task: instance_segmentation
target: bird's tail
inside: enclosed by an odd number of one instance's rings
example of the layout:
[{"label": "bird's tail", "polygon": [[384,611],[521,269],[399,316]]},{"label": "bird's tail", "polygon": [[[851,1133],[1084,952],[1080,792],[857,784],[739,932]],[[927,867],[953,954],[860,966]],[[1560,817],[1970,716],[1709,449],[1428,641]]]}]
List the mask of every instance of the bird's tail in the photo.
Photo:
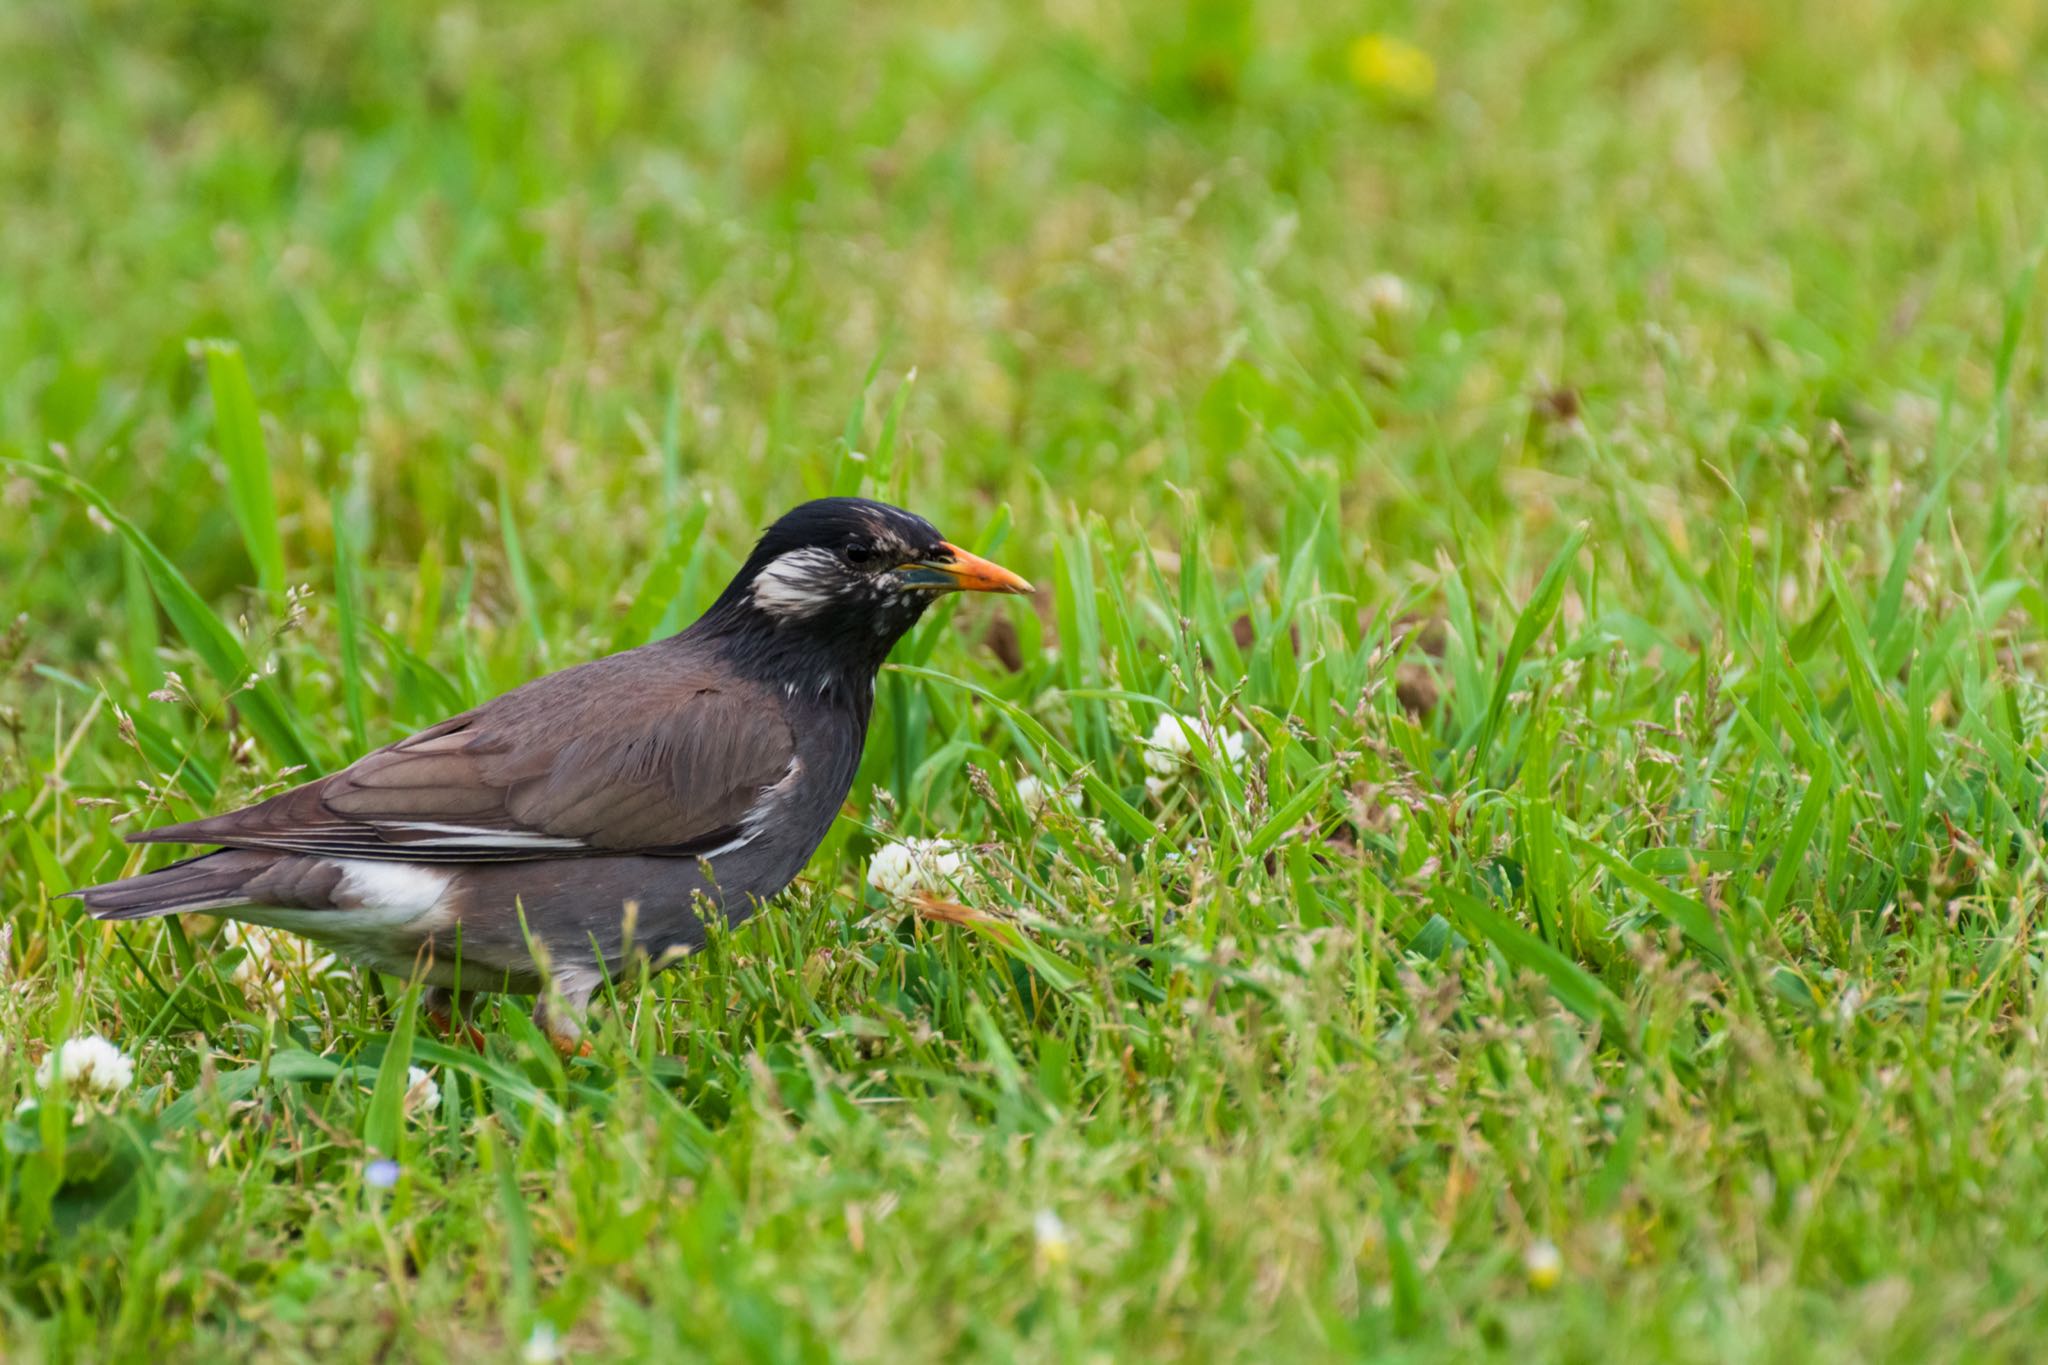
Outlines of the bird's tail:
[{"label": "bird's tail", "polygon": [[224,849],[175,863],[151,873],[65,893],[82,900],[91,916],[104,920],[138,919],[177,913],[225,909],[251,904],[243,889],[248,881],[271,860]]}]

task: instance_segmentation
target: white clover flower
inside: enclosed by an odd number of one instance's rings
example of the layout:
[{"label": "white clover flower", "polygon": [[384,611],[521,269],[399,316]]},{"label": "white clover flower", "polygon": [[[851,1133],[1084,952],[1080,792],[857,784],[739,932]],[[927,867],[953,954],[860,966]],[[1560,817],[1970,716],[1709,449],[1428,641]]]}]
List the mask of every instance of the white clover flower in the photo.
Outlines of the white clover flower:
[{"label": "white clover flower", "polygon": [[869,885],[895,899],[902,899],[918,891],[941,891],[950,889],[950,884],[964,866],[964,858],[955,845],[941,839],[914,838],[883,845],[871,858],[867,878]]},{"label": "white clover flower", "polygon": [[1561,1281],[1564,1269],[1562,1255],[1555,1243],[1547,1239],[1540,1239],[1531,1243],[1523,1253],[1523,1266],[1526,1279],[1531,1288],[1541,1291],[1552,1290]]},{"label": "white clover flower", "polygon": [[1237,768],[1243,765],[1247,752],[1246,737],[1242,731],[1219,731],[1198,716],[1178,716],[1170,712],[1162,714],[1150,735],[1141,742],[1143,764],[1152,775],[1145,780],[1148,792],[1155,797],[1161,795],[1175,779],[1194,766],[1194,751],[1189,734],[1199,735],[1213,754]]},{"label": "white clover flower", "polygon": [[1035,818],[1041,815],[1055,798],[1071,809],[1080,809],[1082,802],[1082,796],[1079,790],[1056,792],[1037,776],[1026,774],[1017,781],[1015,789],[1019,801],[1026,813]]},{"label": "white clover flower", "polygon": [[[1143,741],[1142,760],[1146,768],[1155,774],[1165,776],[1177,773],[1191,755],[1192,746],[1180,718],[1169,712],[1161,715],[1150,736]],[[1200,722],[1190,717],[1190,726],[1199,732]]]},{"label": "white clover flower", "polygon": [[1042,813],[1049,799],[1049,794],[1043,781],[1034,775],[1027,774],[1017,781],[1015,789],[1018,800],[1027,813],[1035,817]]},{"label": "white clover flower", "polygon": [[1037,1256],[1041,1266],[1053,1267],[1065,1264],[1070,1259],[1072,1242],[1067,1227],[1057,1213],[1050,1209],[1039,1209],[1034,1217],[1033,1226]]},{"label": "white clover flower", "polygon": [[1838,1023],[1845,1027],[1853,1023],[1863,1003],[1864,994],[1860,986],[1852,985],[1843,991],[1834,1003],[1834,1010]]},{"label": "white clover flower", "polygon": [[232,979],[251,1003],[275,1011],[283,1007],[291,980],[315,979],[340,972],[343,968],[333,954],[320,952],[311,941],[256,925],[231,920],[226,923],[222,937],[228,945],[244,951],[232,974]]},{"label": "white clover flower", "polygon": [[37,1073],[38,1084],[47,1088],[59,1074],[73,1091],[96,1095],[113,1096],[130,1087],[134,1079],[134,1063],[119,1047],[96,1033],[68,1040],[44,1060]]},{"label": "white clover flower", "polygon": [[521,1360],[528,1365],[545,1365],[560,1358],[561,1350],[557,1332],[553,1325],[545,1320],[536,1324],[521,1350]]},{"label": "white clover flower", "polygon": [[1235,769],[1243,766],[1247,752],[1246,735],[1241,731],[1229,731],[1222,736],[1222,746],[1219,752]]},{"label": "white clover flower", "polygon": [[408,1087],[403,1098],[403,1112],[410,1117],[426,1117],[439,1108],[441,1093],[437,1083],[430,1072],[420,1067],[414,1066],[408,1068]]},{"label": "white clover flower", "polygon": [[1404,316],[1416,310],[1416,298],[1414,288],[1399,275],[1383,272],[1368,277],[1363,286],[1363,299],[1370,311],[1380,317]]}]

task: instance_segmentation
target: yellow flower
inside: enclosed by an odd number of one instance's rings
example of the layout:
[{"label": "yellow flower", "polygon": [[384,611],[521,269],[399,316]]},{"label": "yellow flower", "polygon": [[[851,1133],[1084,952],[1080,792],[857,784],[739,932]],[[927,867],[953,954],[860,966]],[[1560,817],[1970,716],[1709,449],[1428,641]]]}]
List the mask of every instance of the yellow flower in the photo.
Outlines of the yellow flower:
[{"label": "yellow flower", "polygon": [[1370,91],[1400,100],[1418,102],[1426,100],[1435,92],[1437,78],[1436,65],[1428,53],[1414,44],[1385,33],[1370,33],[1357,38],[1348,48],[1347,63],[1350,76],[1358,85]]},{"label": "yellow flower", "polygon": [[1051,1209],[1040,1209],[1034,1217],[1034,1236],[1039,1264],[1042,1269],[1052,1269],[1065,1265],[1071,1257],[1071,1239],[1065,1224]]},{"label": "yellow flower", "polygon": [[1555,1288],[1562,1280],[1564,1268],[1562,1255],[1558,1247],[1548,1239],[1539,1239],[1525,1248],[1523,1258],[1525,1276],[1530,1287],[1540,1292],[1547,1292]]}]

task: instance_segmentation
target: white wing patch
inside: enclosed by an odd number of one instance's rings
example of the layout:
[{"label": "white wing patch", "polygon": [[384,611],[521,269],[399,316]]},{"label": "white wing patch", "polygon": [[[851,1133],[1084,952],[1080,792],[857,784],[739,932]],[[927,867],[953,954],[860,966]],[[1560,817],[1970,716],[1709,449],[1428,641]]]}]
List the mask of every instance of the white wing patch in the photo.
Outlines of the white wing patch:
[{"label": "white wing patch", "polygon": [[753,842],[762,833],[768,818],[783,799],[789,795],[803,769],[801,757],[792,756],[782,777],[775,783],[762,788],[755,802],[741,821],[739,836],[720,846],[698,856],[707,861],[738,850]]},{"label": "white wing patch", "polygon": [[533,851],[538,850],[572,850],[586,847],[585,841],[576,838],[544,835],[526,831],[472,827],[432,822],[397,822],[387,826],[395,832],[431,834],[439,837],[410,842],[422,851],[440,849],[503,850]]},{"label": "white wing patch", "polygon": [[698,855],[700,859],[710,860],[735,851],[748,845],[759,833],[759,829],[753,829],[718,847]]},{"label": "white wing patch", "polygon": [[838,558],[831,551],[813,547],[806,547],[784,553],[764,567],[755,578],[751,592],[754,605],[770,615],[785,618],[800,618],[813,615],[837,600],[843,579]]}]

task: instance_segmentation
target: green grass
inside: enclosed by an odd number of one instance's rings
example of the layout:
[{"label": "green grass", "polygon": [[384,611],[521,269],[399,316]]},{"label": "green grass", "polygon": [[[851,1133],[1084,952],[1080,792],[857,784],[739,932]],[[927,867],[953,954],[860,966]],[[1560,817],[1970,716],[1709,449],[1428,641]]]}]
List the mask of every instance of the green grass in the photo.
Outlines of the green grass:
[{"label": "green grass", "polygon": [[[669,1359],[1152,1358],[1977,1359],[2032,1356],[2048,1323],[2048,693],[2048,376],[2040,360],[2048,206],[2048,13],[2032,3],[1259,5],[524,4],[461,7],[17,0],[0,13],[0,862],[0,1103],[11,1115],[54,1043],[97,1030],[137,1059],[135,1087],[79,1124],[54,1095],[0,1132],[0,1357],[514,1358],[530,1348]],[[677,628],[714,596],[758,527],[802,496],[855,489],[902,500],[1042,585],[1040,603],[964,603],[905,641],[847,817],[778,909],[600,1010],[594,1058],[563,1067],[508,1005],[479,1056],[417,1029],[405,981],[300,975],[275,999],[234,979],[242,954],[213,922],[96,926],[56,893],[143,865],[121,831],[237,804],[537,674]],[[971,841],[970,924],[907,914],[863,886],[867,855],[902,834]],[[1249,737],[1241,769],[1214,754],[1152,793],[1140,743],[1165,708]],[[1434,58],[1433,91],[1360,87],[1349,45],[1377,29]],[[1033,820],[1013,792],[1027,770],[1083,794]],[[408,1064],[433,1069],[440,1107],[405,1112]],[[1554,1287],[1525,1268],[1546,1243],[1562,1255]]]}]

